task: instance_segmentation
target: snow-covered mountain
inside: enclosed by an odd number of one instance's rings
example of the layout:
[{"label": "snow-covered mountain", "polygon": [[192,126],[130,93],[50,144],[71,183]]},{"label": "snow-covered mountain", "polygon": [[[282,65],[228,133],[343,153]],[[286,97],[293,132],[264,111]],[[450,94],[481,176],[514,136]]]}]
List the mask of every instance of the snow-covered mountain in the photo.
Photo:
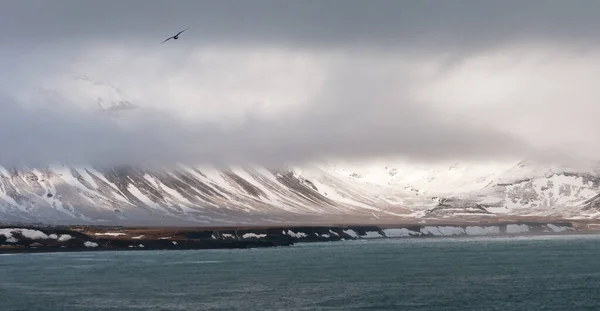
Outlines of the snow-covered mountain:
[{"label": "snow-covered mountain", "polygon": [[[600,175],[594,167],[573,169],[567,166],[542,164],[531,161],[468,164],[456,163],[418,165],[397,160],[361,163],[321,162],[270,169],[258,166],[219,168],[207,166],[192,167],[180,165],[159,169],[128,166],[104,167],[56,165],[47,167],[0,167],[0,222],[33,222],[73,224],[183,225],[206,224],[220,225],[235,224],[378,222],[399,222],[407,219],[503,217],[510,216],[537,216],[561,218],[594,218],[600,216]],[[69,92],[44,90],[40,95],[55,101],[85,103],[103,112],[118,113],[135,111],[140,106],[132,103],[116,86],[95,82],[85,77],[77,77]]]},{"label": "snow-covered mountain", "polygon": [[219,225],[238,223],[258,224],[357,221],[400,221],[404,219],[426,218],[512,216],[542,216],[562,218],[592,218],[598,216],[598,203],[600,199],[600,177],[591,173],[577,173],[565,171],[540,172],[524,177],[518,173],[525,167],[520,163],[505,170],[498,166],[495,171],[476,166],[452,165],[445,170],[431,169],[405,171],[391,165],[378,168],[367,167],[360,170],[332,164],[313,164],[273,171],[260,167],[233,167],[225,169],[180,166],[166,169],[145,169],[132,167],[106,168],[55,166],[42,169],[0,169],[0,219],[9,222],[136,224],[188,224],[199,223]]}]

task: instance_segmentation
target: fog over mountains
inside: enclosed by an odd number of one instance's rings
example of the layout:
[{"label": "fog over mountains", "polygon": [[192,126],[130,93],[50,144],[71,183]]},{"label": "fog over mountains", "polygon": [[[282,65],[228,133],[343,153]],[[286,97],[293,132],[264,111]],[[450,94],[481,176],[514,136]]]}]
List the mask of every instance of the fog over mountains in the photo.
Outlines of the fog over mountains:
[{"label": "fog over mountains", "polygon": [[[0,169],[0,219],[9,222],[37,222],[61,224],[184,225],[204,224],[217,225],[250,224],[365,222],[400,222],[408,220],[447,219],[479,219],[518,216],[534,216],[558,218],[594,218],[600,215],[597,204],[600,197],[600,174],[593,163],[586,168],[536,162],[532,160],[459,163],[444,162],[421,164],[400,159],[390,158],[358,161],[315,161],[298,164],[289,163],[275,168],[253,164],[222,166],[201,163],[197,165],[181,164],[161,167],[138,165],[89,165],[61,163],[36,166],[5,166]],[[123,122],[144,107],[131,101],[124,92],[112,85],[77,76],[67,79],[75,92],[52,89],[39,89],[36,95],[65,104],[75,102],[103,118]]]}]

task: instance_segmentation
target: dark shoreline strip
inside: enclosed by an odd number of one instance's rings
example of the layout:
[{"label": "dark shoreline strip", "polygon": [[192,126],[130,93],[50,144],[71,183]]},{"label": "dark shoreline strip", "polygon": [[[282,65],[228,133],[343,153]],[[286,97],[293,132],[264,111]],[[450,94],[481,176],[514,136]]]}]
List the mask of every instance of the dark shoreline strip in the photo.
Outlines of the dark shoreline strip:
[{"label": "dark shoreline strip", "polygon": [[[591,234],[598,232],[584,229],[571,223],[559,221],[542,223],[523,222],[491,223],[464,225],[419,224],[388,226],[299,226],[260,228],[223,228],[219,229],[193,228],[144,228],[74,226],[70,227],[32,226],[0,226],[0,229],[15,229],[10,241],[4,235],[0,235],[0,254],[107,251],[162,250],[195,250],[263,248],[267,247],[290,246],[296,243],[329,242],[348,240],[403,238],[437,238],[508,237],[552,235]],[[29,238],[17,231],[21,229],[36,230],[48,236],[54,235],[54,239],[41,239]],[[71,239],[59,241],[55,238],[61,235],[70,235]],[[521,226],[525,226],[526,231],[521,231]]]}]

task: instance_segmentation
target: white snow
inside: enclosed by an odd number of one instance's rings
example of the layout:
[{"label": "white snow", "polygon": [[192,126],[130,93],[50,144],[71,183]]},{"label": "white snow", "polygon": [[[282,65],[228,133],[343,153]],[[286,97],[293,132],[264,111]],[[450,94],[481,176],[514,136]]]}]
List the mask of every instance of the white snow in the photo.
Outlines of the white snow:
[{"label": "white snow", "polygon": [[4,235],[7,239],[11,239],[13,233],[19,233],[25,237],[26,238],[34,240],[41,239],[49,239],[49,236],[42,232],[42,231],[30,229],[14,228],[9,228],[5,229],[0,229],[0,235]]},{"label": "white snow", "polygon": [[115,189],[118,189],[118,187],[114,184],[109,181],[102,173],[91,167],[87,167],[89,168],[86,168],[91,174],[100,179],[105,183],[109,185]]},{"label": "white snow", "polygon": [[[35,169],[31,171],[37,178],[39,182],[36,184],[42,187],[45,193],[38,197],[44,201],[51,207],[64,213],[68,215],[72,218],[78,218],[71,210],[66,209],[62,201],[60,200],[54,185],[46,180],[43,174],[38,170]],[[48,197],[48,194],[53,194],[53,197]],[[70,185],[78,189],[80,189],[75,185]],[[83,187],[83,185],[77,181],[77,183]],[[63,181],[62,177],[58,177]]]},{"label": "white snow", "polygon": [[441,226],[437,228],[439,229],[439,230],[444,236],[459,235],[465,234],[465,230],[461,227],[447,226]]},{"label": "white snow", "polygon": [[100,236],[104,235],[111,236],[119,236],[126,235],[125,233],[113,232],[106,232],[102,233],[95,233],[95,235]]},{"label": "white snow", "polygon": [[184,204],[193,205],[190,201],[177,191],[161,183],[160,189],[162,189],[177,200],[184,203]]},{"label": "white snow", "polygon": [[343,230],[344,233],[354,238],[358,238],[359,237],[357,233],[354,230],[350,229],[346,229],[348,230]]},{"label": "white snow", "polygon": [[231,171],[251,184],[259,189],[266,194],[261,196],[264,200],[268,202],[272,202],[272,201],[269,195],[268,195],[271,191],[249,173],[243,168],[235,166],[237,167],[231,167]]},{"label": "white snow", "polygon": [[526,225],[510,224],[506,226],[506,232],[509,233],[522,233],[529,232],[529,226]]},{"label": "white snow", "polygon": [[247,233],[242,236],[244,239],[253,238],[263,238],[267,236],[266,234],[259,234],[251,233]]},{"label": "white snow", "polygon": [[253,167],[253,171],[260,175],[261,179],[270,183],[268,184],[274,188],[268,192],[271,200],[275,206],[284,210],[293,212],[297,212],[303,208],[311,213],[323,213],[323,209],[318,209],[311,205],[300,202],[305,199],[293,195],[282,183],[278,181],[277,176],[281,177],[281,174],[277,173],[276,176],[266,169],[259,167]]},{"label": "white snow", "polygon": [[11,234],[16,230],[19,230],[17,229],[0,229],[0,235],[4,235],[7,240],[5,241],[9,243],[15,243],[19,241]]},{"label": "white snow", "polygon": [[108,185],[108,186],[112,188],[112,192],[115,198],[120,201],[125,203],[129,203],[126,198],[125,196],[114,183],[110,182],[102,173],[91,167],[87,167],[89,168],[86,168],[92,175],[98,178]]},{"label": "white snow", "polygon": [[[187,172],[193,175],[200,180],[209,181],[207,184],[210,185],[213,183],[225,189],[230,190],[234,192],[239,192],[239,190],[231,186],[223,176],[221,172],[213,167],[207,166],[198,167],[198,170],[208,177],[205,177],[197,173],[193,168],[187,167]],[[227,195],[222,193],[217,189],[214,190],[217,191],[227,197]]]},{"label": "white snow", "polygon": [[4,189],[3,188],[1,192],[0,190],[0,199],[6,202],[10,205],[17,207],[21,206],[11,197],[5,193]]},{"label": "white snow", "polygon": [[441,231],[436,227],[431,226],[428,226],[421,228],[420,231],[422,234],[429,235],[429,234],[437,236],[441,236],[443,235]]},{"label": "white snow", "polygon": [[[364,203],[352,198],[359,195],[355,193],[350,193],[348,187],[344,187],[334,186],[341,181],[337,181],[337,182],[329,177],[323,181],[315,178],[310,179],[313,184],[319,189],[320,193],[332,200],[348,205],[355,206],[371,210],[379,211],[379,209],[370,205]],[[326,182],[334,184],[330,187]]]},{"label": "white snow", "polygon": [[87,247],[89,247],[94,248],[99,246],[98,243],[94,242],[87,241],[83,243],[85,244],[84,245]]},{"label": "white snow", "polygon": [[99,188],[97,184],[91,175],[86,171],[86,168],[80,167],[75,167],[75,169],[89,185],[95,189]]},{"label": "white snow", "polygon": [[572,228],[567,227],[559,226],[552,224],[547,224],[548,227],[554,232],[561,232],[569,230],[572,230]]},{"label": "white snow", "polygon": [[[72,186],[82,191],[87,192],[88,192],[92,191],[88,188],[77,179],[72,173],[70,167],[56,166],[57,165],[53,166],[50,166],[50,169],[56,174],[65,182],[71,186]],[[41,178],[41,174],[39,174],[37,178]]]},{"label": "white snow", "polygon": [[[273,172],[262,167],[247,166],[231,168],[234,173],[265,192],[266,196],[256,198],[246,192],[216,167],[209,166],[198,168],[205,176],[187,166],[183,171],[165,171],[166,176],[170,174],[175,179],[180,172],[202,182],[225,197],[208,200],[202,197],[188,198],[183,189],[164,186],[158,177],[149,172],[143,175],[143,183],[165,193],[164,201],[158,199],[144,188],[134,186],[134,177],[127,186],[131,193],[128,198],[102,174],[90,167],[51,166],[50,175],[44,170],[27,170],[12,176],[5,168],[0,168],[0,213],[9,217],[58,221],[90,218],[98,222],[109,222],[114,219],[133,220],[138,212],[147,214],[143,216],[156,220],[168,215],[184,220],[207,222],[209,217],[227,222],[230,212],[269,213],[282,214],[276,221],[286,222],[294,220],[295,213],[303,217],[307,215],[328,214],[336,217],[346,215],[368,217],[387,217],[386,221],[399,217],[428,217],[427,211],[447,194],[474,204],[486,203],[496,205],[485,209],[493,213],[505,215],[562,217],[572,219],[600,218],[600,213],[583,209],[587,201],[600,193],[600,188],[586,177],[564,173],[572,170],[560,165],[538,164],[531,162],[421,164],[392,159],[385,159],[359,163],[311,163],[289,168],[298,179],[312,182],[321,194],[336,203],[332,205],[315,204],[306,197],[291,190],[278,180]],[[461,229],[432,226],[424,231],[434,235],[481,234],[479,228]],[[132,203],[142,202],[156,210],[146,211]],[[463,215],[464,209],[454,209],[453,216],[475,216],[471,213]],[[595,171],[583,171],[584,173],[594,177]],[[37,180],[29,178],[30,172],[36,176]],[[564,230],[550,227],[547,231]],[[189,190],[193,192],[195,188],[189,184]],[[129,200],[133,195],[140,200]],[[82,176],[78,180],[73,174]],[[113,213],[117,209],[123,213]]]},{"label": "white snow", "polygon": [[466,235],[485,235],[496,234],[500,233],[499,227],[495,226],[488,226],[484,227],[476,226],[469,226],[463,229],[462,227],[454,226],[428,226],[421,228],[419,232],[412,231],[405,228],[385,229],[384,232],[386,236],[391,237],[407,237],[413,235],[426,235],[430,234],[436,236],[443,236]]},{"label": "white snow", "polygon": [[72,239],[72,236],[68,234],[62,234],[58,239],[58,241],[64,242],[69,240]]},{"label": "white snow", "polygon": [[465,228],[465,231],[467,235],[482,235],[499,234],[500,232],[500,228],[496,226],[488,226],[484,227],[476,226],[469,226]]},{"label": "white snow", "polygon": [[386,236],[389,237],[408,237],[412,235],[421,235],[421,233],[406,229],[407,228],[393,228],[391,229],[385,229],[383,230]]},{"label": "white snow", "polygon": [[0,174],[5,175],[3,176],[10,177],[11,175],[10,173],[5,167],[1,166],[0,167]]},{"label": "white snow", "polygon": [[59,237],[55,234],[51,234],[47,236],[51,239],[56,239]]},{"label": "white snow", "polygon": [[302,232],[300,232],[296,233],[291,230],[289,230],[288,229],[287,234],[284,230],[284,234],[286,234],[293,237],[298,238],[302,238],[307,237],[306,233]]},{"label": "white snow", "polygon": [[128,184],[127,188],[129,192],[137,198],[144,204],[150,207],[157,208],[155,209],[159,209],[162,208],[158,204],[154,202],[140,191],[137,187],[132,184]]},{"label": "white snow", "polygon": [[380,189],[384,188],[402,188],[412,195],[428,193],[433,194],[439,194],[448,193],[452,194],[469,192],[481,189],[502,172],[514,166],[515,162],[481,162],[468,164],[454,163],[424,164],[412,163],[402,160],[387,159],[364,162],[342,162],[330,163],[326,166],[319,166],[324,170],[337,176],[341,176],[359,183],[376,186]]},{"label": "white snow", "polygon": [[140,235],[138,236],[133,237],[130,239],[141,239],[146,235]]},{"label": "white snow", "polygon": [[381,238],[382,236],[379,232],[375,231],[368,231],[364,233],[366,234],[362,236],[360,237],[362,238]]},{"label": "white snow", "polygon": [[157,182],[153,177],[146,173],[143,177],[147,181],[155,188],[159,188],[159,186]]}]

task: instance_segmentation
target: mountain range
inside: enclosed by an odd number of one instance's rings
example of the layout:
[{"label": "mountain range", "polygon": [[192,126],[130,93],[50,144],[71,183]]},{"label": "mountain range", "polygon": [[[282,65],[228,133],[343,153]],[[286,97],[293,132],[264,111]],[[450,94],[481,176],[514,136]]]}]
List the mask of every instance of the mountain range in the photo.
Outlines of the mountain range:
[{"label": "mountain range", "polygon": [[[271,169],[256,165],[223,167],[178,165],[158,169],[132,166],[107,167],[58,165],[39,167],[0,167],[0,222],[12,223],[143,225],[211,225],[296,223],[389,222],[426,221],[433,219],[480,219],[515,217],[536,217],[570,219],[590,219],[600,216],[600,175],[595,164],[583,169],[526,160],[511,162],[415,164],[400,160],[389,159],[362,162],[324,161]],[[43,90],[44,96],[53,96],[53,100],[86,101],[103,112],[112,114],[140,108],[114,86],[96,82],[82,76],[74,79],[84,91],[70,98],[54,90]]]}]

